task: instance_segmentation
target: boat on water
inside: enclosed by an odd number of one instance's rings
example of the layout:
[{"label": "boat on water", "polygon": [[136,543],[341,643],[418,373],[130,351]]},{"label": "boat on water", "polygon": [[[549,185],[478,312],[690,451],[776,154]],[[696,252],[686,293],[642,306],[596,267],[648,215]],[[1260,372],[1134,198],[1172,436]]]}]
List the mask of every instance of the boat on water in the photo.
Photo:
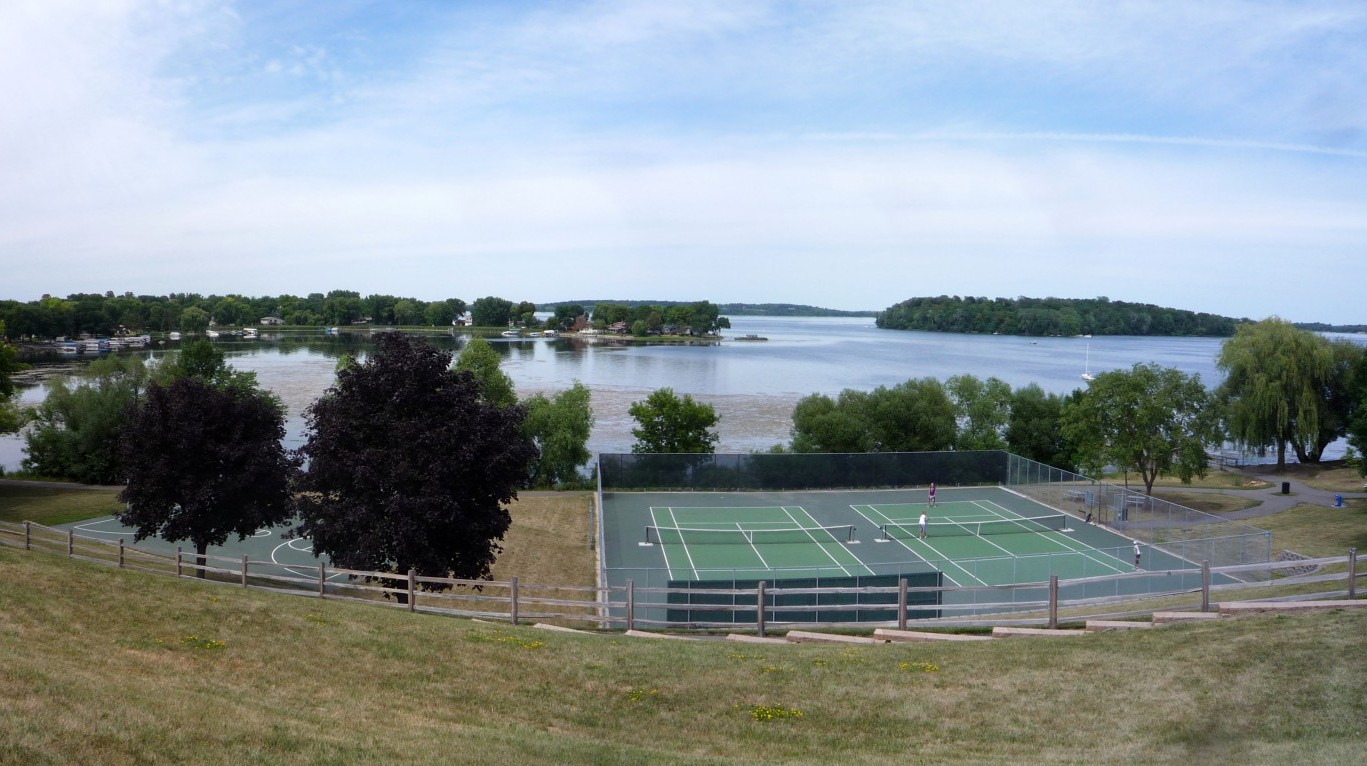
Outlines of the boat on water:
[{"label": "boat on water", "polygon": [[220,337],[220,332],[213,330],[207,330],[206,334],[208,338],[213,339]]},{"label": "boat on water", "polygon": [[559,333],[553,329],[548,329],[541,334],[545,337],[556,337]]},{"label": "boat on water", "polygon": [[501,332],[501,336],[511,338],[517,338],[521,337],[521,333],[516,330],[509,329]]},{"label": "boat on water", "polygon": [[742,341],[768,341],[767,337],[762,336],[755,334],[746,334],[735,338],[735,340]]},{"label": "boat on water", "polygon": [[1086,350],[1086,358],[1084,372],[1080,375],[1081,379],[1087,382],[1091,382],[1095,380],[1095,376],[1090,371],[1090,344],[1088,344]]},{"label": "boat on water", "polygon": [[180,332],[173,331],[168,334],[168,339],[174,341],[180,341],[182,336]]},{"label": "boat on water", "polygon": [[255,328],[243,328],[242,335],[245,339],[257,339],[259,336],[259,331]]}]

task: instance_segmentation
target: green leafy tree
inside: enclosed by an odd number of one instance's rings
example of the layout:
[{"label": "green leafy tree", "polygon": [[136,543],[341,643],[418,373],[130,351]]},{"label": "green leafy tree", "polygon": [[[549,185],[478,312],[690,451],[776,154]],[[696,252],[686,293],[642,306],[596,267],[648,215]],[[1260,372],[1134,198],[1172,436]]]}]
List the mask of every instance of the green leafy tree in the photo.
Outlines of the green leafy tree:
[{"label": "green leafy tree", "polygon": [[501,357],[489,342],[479,337],[473,337],[467,342],[455,364],[455,369],[468,372],[481,384],[485,399],[496,406],[509,407],[518,403],[512,379],[500,369]]},{"label": "green leafy tree", "polygon": [[577,318],[586,314],[585,310],[581,304],[563,304],[556,306],[553,317],[548,324],[553,329],[564,331],[569,330],[574,324]]},{"label": "green leafy tree", "polygon": [[1063,436],[1061,420],[1065,399],[1055,394],[1046,393],[1038,384],[1030,384],[1013,392],[1005,436],[1007,447],[1011,452],[1047,465],[1072,470],[1074,466],[1066,441]]},{"label": "green leafy tree", "polygon": [[26,453],[23,463],[24,470],[38,475],[63,478],[89,484],[122,484],[127,477],[120,442],[147,383],[148,373],[141,359],[135,356],[111,355],[94,361],[80,372],[74,385],[62,377],[49,381],[47,397],[32,412],[32,423],[25,435]]},{"label": "green leafy tree", "polygon": [[22,426],[24,418],[17,403],[19,390],[13,381],[13,375],[28,368],[28,365],[19,362],[17,350],[6,342],[6,324],[0,321],[0,434],[12,433]]},{"label": "green leafy tree", "polygon": [[1010,420],[1012,393],[1010,385],[995,376],[983,381],[974,376],[965,374],[951,377],[945,382],[945,389],[954,407],[958,430],[954,445],[957,450],[993,450],[1004,449],[1006,445],[1005,433]]},{"label": "green leafy tree", "polygon": [[1198,375],[1189,376],[1176,369],[1137,363],[1132,369],[1104,372],[1063,409],[1063,434],[1074,446],[1080,463],[1095,473],[1108,463],[1140,473],[1147,493],[1152,494],[1153,483],[1160,474],[1176,475],[1184,482],[1205,474],[1207,466],[1207,445],[1217,442],[1221,436],[1216,404],[1212,395],[1203,386]]},{"label": "green leafy tree", "polygon": [[180,313],[179,326],[181,331],[194,334],[205,332],[209,326],[210,316],[206,311],[196,306],[191,306]]},{"label": "green leafy tree", "polygon": [[890,388],[881,386],[868,393],[846,388],[835,401],[824,395],[816,394],[800,400],[794,412],[792,450],[797,452],[887,452],[936,451],[950,448],[954,443],[956,428],[954,408],[941,383],[933,378],[909,380]]},{"label": "green leafy tree", "polygon": [[631,431],[637,440],[632,446],[632,453],[712,453],[719,436],[712,429],[719,420],[712,405],[694,401],[690,395],[677,396],[672,388],[661,388],[651,393],[645,400],[632,403],[628,412],[639,425]]},{"label": "green leafy tree", "polygon": [[535,487],[549,487],[573,485],[581,483],[580,467],[586,464],[592,456],[586,445],[594,423],[590,390],[577,380],[570,389],[556,393],[552,398],[538,393],[523,402],[526,414],[522,432],[535,443],[539,451],[539,458],[536,462],[532,482]]},{"label": "green leafy tree", "polygon": [[474,301],[470,309],[474,325],[482,327],[506,327],[514,317],[514,304],[508,300],[492,296],[487,296]]},{"label": "green leafy tree", "polygon": [[119,497],[128,507],[116,515],[121,523],[136,528],[135,541],[156,535],[171,541],[190,540],[201,563],[209,545],[222,545],[231,534],[241,540],[261,529],[284,523],[291,515],[291,480],[297,465],[283,447],[284,425],[282,414],[270,398],[234,387],[219,387],[197,377],[180,377],[167,386],[152,381],[122,437],[122,457],[128,484]]},{"label": "green leafy tree", "polygon": [[1255,449],[1275,448],[1280,469],[1286,465],[1286,449],[1289,444],[1304,463],[1312,460],[1307,445],[1313,446],[1320,437],[1322,423],[1329,417],[1327,392],[1334,367],[1334,351],[1324,338],[1273,317],[1257,323],[1239,326],[1234,336],[1223,344],[1216,364],[1227,376],[1218,391],[1224,403],[1228,431],[1237,442]]},{"label": "green leafy tree", "polygon": [[451,357],[420,338],[385,332],[375,338],[375,351],[362,363],[352,362],[339,371],[336,385],[308,409],[306,441],[299,454],[308,461],[297,495],[301,525],[291,534],[312,539],[313,550],[345,568],[402,573],[414,568],[420,576],[486,578],[511,520],[506,506],[528,482],[537,447],[522,433],[523,408],[498,406],[488,401],[479,382],[467,371],[451,369]]}]

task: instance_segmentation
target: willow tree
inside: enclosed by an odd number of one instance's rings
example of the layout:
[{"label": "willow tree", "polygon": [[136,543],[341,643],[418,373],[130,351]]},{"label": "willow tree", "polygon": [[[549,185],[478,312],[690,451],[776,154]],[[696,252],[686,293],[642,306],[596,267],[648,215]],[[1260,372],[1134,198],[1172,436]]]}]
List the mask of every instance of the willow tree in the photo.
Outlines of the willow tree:
[{"label": "willow tree", "polygon": [[1189,376],[1176,369],[1150,364],[1135,364],[1131,370],[1117,370],[1099,374],[1091,384],[1063,407],[1063,434],[1074,447],[1079,463],[1093,472],[1108,464],[1139,472],[1150,495],[1154,482],[1160,474],[1176,475],[1184,482],[1205,474],[1207,465],[1206,446],[1220,437],[1214,399],[1196,375]]},{"label": "willow tree", "polygon": [[1255,449],[1276,448],[1278,469],[1285,467],[1287,444],[1291,445],[1301,462],[1318,462],[1319,451],[1310,454],[1320,435],[1322,422],[1329,415],[1327,394],[1334,365],[1334,354],[1329,342],[1322,337],[1293,326],[1275,316],[1259,322],[1239,326],[1234,336],[1224,342],[1216,364],[1227,376],[1218,393],[1224,401],[1227,431],[1239,444]]}]

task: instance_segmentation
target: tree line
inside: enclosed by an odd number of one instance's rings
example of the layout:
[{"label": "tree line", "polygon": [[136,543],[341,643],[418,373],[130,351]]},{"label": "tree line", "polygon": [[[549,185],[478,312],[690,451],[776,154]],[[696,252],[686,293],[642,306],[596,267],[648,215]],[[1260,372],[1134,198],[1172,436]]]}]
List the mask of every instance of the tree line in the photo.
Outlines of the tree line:
[{"label": "tree line", "polygon": [[1105,297],[1089,299],[1033,298],[996,298],[941,296],[912,298],[893,305],[877,315],[876,324],[881,328],[922,331],[1044,336],[1113,335],[1227,337],[1233,335],[1238,324],[1249,321],[1177,309],[1111,300]]},{"label": "tree line", "polygon": [[222,296],[178,293],[162,296],[105,293],[73,294],[61,299],[47,294],[35,301],[0,300],[0,320],[13,338],[77,337],[83,333],[110,337],[122,331],[177,332],[199,333],[211,326],[235,327],[257,324],[263,317],[278,317],[286,325],[312,327],[346,326],[356,323],[384,326],[448,326],[467,315],[474,326],[546,328],[564,331],[590,325],[602,330],[622,321],[636,335],[657,334],[667,327],[683,331],[679,334],[708,335],[730,326],[718,306],[707,301],[661,305],[602,302],[588,306],[571,303],[554,304],[554,317],[544,322],[536,317],[537,304],[487,295],[470,303],[457,297],[425,302],[416,298],[335,290],[325,293],[252,297],[232,294]]}]

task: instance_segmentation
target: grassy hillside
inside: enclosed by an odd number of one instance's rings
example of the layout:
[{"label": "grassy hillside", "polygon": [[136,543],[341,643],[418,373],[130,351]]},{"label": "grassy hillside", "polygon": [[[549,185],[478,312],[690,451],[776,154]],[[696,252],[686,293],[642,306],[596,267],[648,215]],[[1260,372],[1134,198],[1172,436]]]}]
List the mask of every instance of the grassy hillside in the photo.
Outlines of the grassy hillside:
[{"label": "grassy hillside", "polygon": [[552,633],[157,577],[6,548],[0,558],[0,764],[670,763],[940,763],[945,762],[1350,763],[1367,747],[1367,614],[1256,618],[1064,640],[1011,640],[970,644],[860,647],[764,646]]}]

